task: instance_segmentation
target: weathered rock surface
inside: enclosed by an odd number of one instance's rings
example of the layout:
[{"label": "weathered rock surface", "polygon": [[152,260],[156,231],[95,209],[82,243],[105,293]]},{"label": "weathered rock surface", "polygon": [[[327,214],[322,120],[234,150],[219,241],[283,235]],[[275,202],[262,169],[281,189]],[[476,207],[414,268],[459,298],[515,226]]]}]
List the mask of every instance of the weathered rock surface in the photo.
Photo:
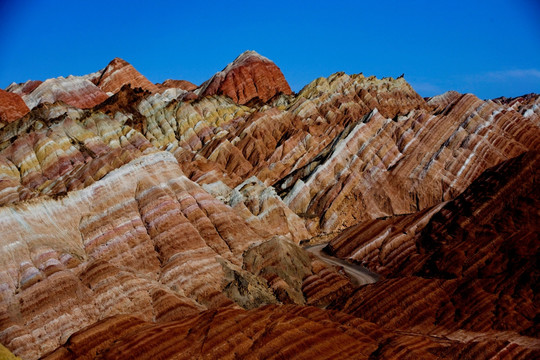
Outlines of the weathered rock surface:
[{"label": "weathered rock surface", "polygon": [[[421,210],[451,199],[462,191],[485,169],[509,158],[538,147],[540,130],[534,115],[536,98],[530,95],[520,109],[515,103],[482,101],[472,95],[450,92],[425,101],[402,79],[383,79],[338,73],[326,79],[320,78],[305,87],[296,97],[283,95],[264,107],[239,106],[223,97],[204,97],[197,99],[181,89],[170,88],[161,94],[151,95],[145,92],[129,95],[124,91],[117,99],[106,102],[96,108],[143,134],[155,147],[174,152],[187,176],[201,184],[222,182],[232,189],[254,175],[267,186],[272,185],[287,207],[303,219],[310,234],[331,233],[364,220]],[[116,58],[108,68],[88,79],[105,82],[105,74],[131,67]],[[228,67],[228,71],[255,60],[261,57],[248,51]]]},{"label": "weathered rock surface", "polygon": [[14,83],[10,84],[6,89],[6,91],[7,91],[18,94],[22,97],[22,96],[30,94],[30,93],[42,83],[42,81],[38,80],[28,80],[27,82],[23,83],[18,83],[20,84]]},{"label": "weathered rock surface", "polygon": [[270,60],[253,51],[246,51],[238,57],[225,68],[200,86],[197,92],[200,96],[219,95],[224,95],[228,96],[235,102],[241,104],[247,104],[250,100],[257,99],[266,102],[276,95],[281,93],[286,94],[291,94],[292,92],[280,69]]},{"label": "weathered rock surface", "polygon": [[33,358],[55,347],[71,333],[104,317],[121,313],[137,314],[144,319],[170,318],[170,311],[183,314],[208,307],[231,306],[232,302],[222,294],[223,270],[217,258],[221,257],[233,263],[241,264],[242,254],[250,244],[261,240],[231,208],[214,199],[198,186],[184,177],[172,155],[160,152],[141,157],[108,174],[106,178],[80,191],[72,191],[61,199],[27,203],[15,208],[0,208],[1,227],[5,230],[2,245],[0,276],[3,284],[1,297],[0,341],[26,358]]},{"label": "weathered rock surface", "polygon": [[137,319],[128,317],[111,318],[73,336],[67,344],[48,356],[47,359],[94,358],[98,352],[106,359],[118,359],[137,354],[139,358],[187,359],[198,358],[213,359],[246,358],[283,359],[287,358],[310,359],[319,354],[324,354],[329,358],[342,357],[346,358],[365,359],[377,348],[376,339],[383,335],[383,331],[373,324],[336,312],[328,312],[316,308],[288,306],[279,307],[269,306],[249,311],[231,309],[205,312],[192,319],[157,325],[144,323]]},{"label": "weathered rock surface", "polygon": [[502,161],[539,146],[539,127],[516,112],[498,108],[494,103],[484,102],[471,95],[465,95],[447,107],[447,112],[436,115],[427,114],[423,111],[412,111],[407,115],[394,120],[381,116],[381,112],[373,112],[361,121],[351,124],[321,154],[274,186],[279,190],[283,189],[284,201],[297,213],[305,213],[316,218],[321,229],[326,232],[367,219],[421,210],[456,196],[485,169]]},{"label": "weathered rock surface", "polygon": [[177,88],[188,91],[192,91],[196,89],[197,89],[197,85],[194,84],[186,80],[178,80],[168,79],[161,83],[156,84],[156,85],[160,90],[164,90],[172,88]]},{"label": "weathered rock surface", "polygon": [[220,180],[209,184],[204,184],[203,188],[217,198],[229,205],[247,221],[254,230],[264,238],[268,238],[274,236],[283,236],[296,243],[311,237],[305,226],[304,222],[300,217],[290,210],[277,194],[274,188],[267,186],[255,177],[251,177],[232,190]]},{"label": "weathered rock surface", "polygon": [[[143,356],[257,357],[338,357],[379,359],[392,358],[535,358],[538,354],[537,295],[538,221],[538,149],[540,142],[537,95],[483,101],[470,94],[450,92],[428,99],[421,98],[403,78],[379,78],[340,73],[313,81],[298,94],[292,94],[277,65],[255,53],[246,52],[199,88],[179,80],[153,85],[125,61],[116,58],[103,70],[88,75],[9,85],[8,92],[39,105],[0,129],[0,343],[24,359],[35,359],[57,348],[51,358]],[[382,275],[382,281],[358,288],[340,266],[332,266],[298,247],[303,240],[317,242],[353,225],[330,243],[335,255],[363,264]]]},{"label": "weathered rock surface", "polygon": [[141,87],[142,89],[154,92],[158,91],[158,87],[147,79],[130,64],[124,60],[119,58],[115,58],[100,72],[98,76],[93,77],[93,83],[106,93],[113,94],[117,92],[125,85],[129,84],[133,88]]},{"label": "weathered rock surface", "polygon": [[57,101],[62,101],[69,105],[80,108],[90,108],[100,103],[109,97],[108,95],[89,81],[81,77],[70,76],[66,78],[61,77],[47,80],[40,84],[28,94],[22,95],[22,98],[30,109],[32,109],[41,103],[53,103]]},{"label": "weathered rock surface", "polygon": [[476,340],[462,343],[443,338],[425,337],[386,330],[372,323],[343,313],[315,308],[290,305],[286,306],[267,306],[252,310],[226,309],[207,311],[189,319],[159,324],[148,323],[130,316],[118,316],[104,320],[73,335],[66,344],[44,358],[46,359],[124,359],[134,356],[140,359],[191,359],[195,358],[212,359],[291,359],[335,358],[344,359],[388,359],[392,358],[407,359],[488,359],[492,358],[523,359],[534,357],[538,352],[501,341]]},{"label": "weathered rock surface", "polygon": [[25,103],[19,95],[14,93],[10,93],[0,89],[0,127],[5,123],[9,123],[14,121],[20,118],[28,113],[29,109]]},{"label": "weathered rock surface", "polygon": [[[133,88],[140,88],[152,92],[157,92],[160,88],[152,83],[141,74],[130,64],[119,58],[114,58],[103,70],[84,76],[72,76],[49,79],[44,82],[38,81],[30,81],[20,84],[11,84],[6,90],[12,93],[20,95],[28,107],[32,109],[41,103],[54,103],[61,100],[68,105],[83,109],[91,108],[99,104],[118,91],[125,85],[129,85]],[[194,85],[188,82],[169,80],[163,83],[161,89],[165,90],[169,88],[187,88],[194,89]],[[1,105],[0,111],[5,107]]]},{"label": "weathered rock surface", "polygon": [[525,95],[513,98],[509,98],[503,97],[495,99],[493,101],[500,104],[505,105],[510,108],[518,112],[524,116],[531,119],[535,123],[540,127],[540,95],[534,93],[530,93]]},{"label": "weathered rock surface", "polygon": [[455,199],[431,209],[409,215],[373,221],[349,229],[330,243],[331,251],[341,257],[361,262],[365,265],[386,275],[388,279],[361,288],[342,304],[334,304],[336,308],[374,322],[389,329],[414,329],[415,332],[457,339],[490,338],[521,345],[537,351],[540,346],[537,320],[540,312],[535,304],[538,294],[538,275],[537,260],[540,255],[540,220],[538,212],[540,197],[538,185],[540,154],[536,151],[526,153],[487,170],[464,192]]},{"label": "weathered rock surface", "polygon": [[43,195],[55,196],[88,186],[122,165],[143,154],[156,151],[142,135],[101,113],[97,113],[85,118],[82,122],[76,119],[82,114],[75,111],[71,112],[62,106],[55,108],[61,111],[54,121],[42,118],[46,109],[40,108],[5,129],[1,143],[5,147],[0,150],[0,190],[0,204],[7,204]]}]

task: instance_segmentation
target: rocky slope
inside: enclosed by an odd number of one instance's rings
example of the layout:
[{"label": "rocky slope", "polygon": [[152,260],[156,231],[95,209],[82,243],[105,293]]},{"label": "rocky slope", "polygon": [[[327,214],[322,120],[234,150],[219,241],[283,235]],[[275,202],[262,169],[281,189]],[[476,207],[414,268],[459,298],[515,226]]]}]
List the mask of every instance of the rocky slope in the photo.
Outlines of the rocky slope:
[{"label": "rocky slope", "polygon": [[453,200],[422,212],[393,218],[376,220],[350,228],[330,243],[330,251],[341,257],[357,261],[386,276],[385,280],[358,290],[341,304],[334,304],[337,308],[392,329],[413,329],[421,333],[442,335],[452,338],[497,338],[537,349],[540,345],[537,320],[539,315],[537,305],[538,273],[537,260],[540,255],[540,221],[538,210],[540,203],[540,193],[538,186],[540,153],[536,151],[523,154],[486,171],[463,193]]},{"label": "rocky slope", "polygon": [[271,61],[253,51],[246,51],[238,57],[225,68],[200,86],[197,90],[201,97],[213,95],[225,95],[231,98],[235,102],[241,104],[245,104],[254,99],[266,102],[276,95],[281,94],[291,94],[292,92],[280,69]]},{"label": "rocky slope", "polygon": [[97,357],[105,359],[123,359],[130,354],[136,354],[139,359],[190,359],[194,358],[217,359],[249,358],[254,359],[311,359],[315,358],[366,359],[462,359],[466,358],[487,359],[495,357],[502,358],[526,359],[539,353],[530,352],[518,345],[509,346],[503,342],[474,341],[463,344],[456,341],[418,336],[389,331],[369,322],[343,313],[310,307],[288,306],[267,306],[253,310],[223,309],[204,312],[192,319],[158,324],[148,324],[134,317],[119,316],[108,319],[73,335],[68,343],[49,355],[44,359],[91,359]]},{"label": "rocky slope", "polygon": [[124,85],[129,84],[134,88],[140,87],[146,90],[153,92],[158,90],[157,86],[149,81],[130,64],[124,60],[119,58],[115,58],[100,72],[95,75],[90,80],[103,91],[107,93],[113,94],[119,91]]},{"label": "rocky slope", "polygon": [[29,110],[26,104],[18,94],[10,93],[0,89],[0,126],[3,126],[4,124],[12,122],[20,118],[26,114]]},{"label": "rocky slope", "polygon": [[[540,349],[537,320],[538,196],[537,184],[540,137],[537,94],[513,99],[480,100],[473,95],[450,92],[428,99],[421,98],[403,78],[378,78],[340,73],[315,80],[294,95],[277,65],[249,50],[199,87],[179,79],[153,84],[124,60],[116,58],[104,69],[88,75],[9,85],[0,112],[9,116],[0,129],[0,343],[22,358],[119,358],[124,356],[230,358],[320,358],[534,358]],[[300,242],[334,238],[329,246],[335,256],[365,265],[382,276],[377,283],[358,287],[339,266],[331,265],[299,248]]]},{"label": "rocky slope", "polygon": [[176,88],[188,91],[192,91],[198,88],[197,87],[196,85],[188,81],[184,80],[176,80],[168,79],[161,83],[156,84],[156,85],[160,90],[164,90],[172,88]]},{"label": "rocky slope", "polygon": [[21,93],[22,98],[28,107],[32,109],[41,103],[53,103],[57,101],[62,101],[69,105],[80,108],[90,108],[100,103],[109,97],[108,95],[88,80],[81,77],[70,76],[66,78],[61,77],[53,79],[49,79],[41,83],[31,91],[25,94],[28,88],[28,84],[20,87],[12,85],[6,89],[15,93]]}]

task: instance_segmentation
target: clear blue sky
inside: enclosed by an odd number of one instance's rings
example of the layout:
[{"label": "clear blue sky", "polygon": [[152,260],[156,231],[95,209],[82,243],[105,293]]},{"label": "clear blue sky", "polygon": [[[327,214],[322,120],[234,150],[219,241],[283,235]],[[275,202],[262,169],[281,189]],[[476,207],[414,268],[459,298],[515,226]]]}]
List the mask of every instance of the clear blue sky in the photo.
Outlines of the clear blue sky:
[{"label": "clear blue sky", "polygon": [[245,50],[254,50],[271,59],[281,68],[292,88],[297,91],[313,79],[340,71],[370,75],[397,77],[402,73],[422,96],[431,96],[449,90],[475,93],[480,97],[515,96],[530,92],[540,92],[540,0],[396,1],[384,0],[362,1],[156,1],[88,1],[0,0],[0,87],[4,88],[12,82],[23,82],[29,79],[43,80],[51,77],[86,74],[103,68],[114,57],[123,57],[154,83],[168,78],[187,79],[199,85]]}]

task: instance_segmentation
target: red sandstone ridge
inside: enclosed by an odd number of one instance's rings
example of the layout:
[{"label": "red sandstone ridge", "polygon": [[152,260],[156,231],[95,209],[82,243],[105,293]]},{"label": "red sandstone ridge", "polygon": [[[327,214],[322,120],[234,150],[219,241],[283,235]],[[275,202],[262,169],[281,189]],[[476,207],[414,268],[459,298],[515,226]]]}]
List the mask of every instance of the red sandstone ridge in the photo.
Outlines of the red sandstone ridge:
[{"label": "red sandstone ridge", "polygon": [[245,104],[254,98],[258,98],[265,102],[280,93],[291,94],[292,92],[280,69],[270,60],[260,55],[254,51],[246,51],[220,72],[216,74],[210,79],[201,85],[198,91],[200,96],[216,95],[226,95],[232,98],[236,103]]},{"label": "red sandstone ridge", "polygon": [[18,94],[10,93],[0,89],[0,123],[4,122],[7,123],[14,121],[28,113],[29,109],[28,108],[22,99]]},{"label": "red sandstone ridge", "polygon": [[132,88],[140,87],[155,93],[159,88],[140,73],[130,64],[124,60],[119,58],[114,58],[101,73],[101,76],[93,78],[93,82],[106,93],[116,93],[121,89],[123,85],[130,84]]}]

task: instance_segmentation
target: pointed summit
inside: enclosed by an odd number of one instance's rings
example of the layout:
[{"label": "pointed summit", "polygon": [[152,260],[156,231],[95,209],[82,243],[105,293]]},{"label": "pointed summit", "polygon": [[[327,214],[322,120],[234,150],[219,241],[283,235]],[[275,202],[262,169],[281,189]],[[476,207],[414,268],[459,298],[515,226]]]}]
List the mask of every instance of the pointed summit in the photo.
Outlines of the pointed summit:
[{"label": "pointed summit", "polygon": [[265,102],[280,93],[291,94],[292,92],[280,69],[270,60],[254,51],[245,51],[226,67],[200,86],[197,92],[200,96],[221,95],[225,95],[231,98],[237,103],[244,104],[253,99],[258,98]]},{"label": "pointed summit", "polygon": [[93,82],[106,93],[116,93],[121,89],[123,85],[130,84],[132,88],[140,87],[151,92],[155,92],[159,89],[139,72],[128,62],[120,58],[117,57],[112,60],[102,72],[100,76],[94,78]]},{"label": "pointed summit", "polygon": [[239,66],[245,63],[250,61],[259,62],[264,62],[273,63],[271,60],[261,55],[255,51],[253,50],[246,50],[246,51],[239,55],[229,66]]}]

